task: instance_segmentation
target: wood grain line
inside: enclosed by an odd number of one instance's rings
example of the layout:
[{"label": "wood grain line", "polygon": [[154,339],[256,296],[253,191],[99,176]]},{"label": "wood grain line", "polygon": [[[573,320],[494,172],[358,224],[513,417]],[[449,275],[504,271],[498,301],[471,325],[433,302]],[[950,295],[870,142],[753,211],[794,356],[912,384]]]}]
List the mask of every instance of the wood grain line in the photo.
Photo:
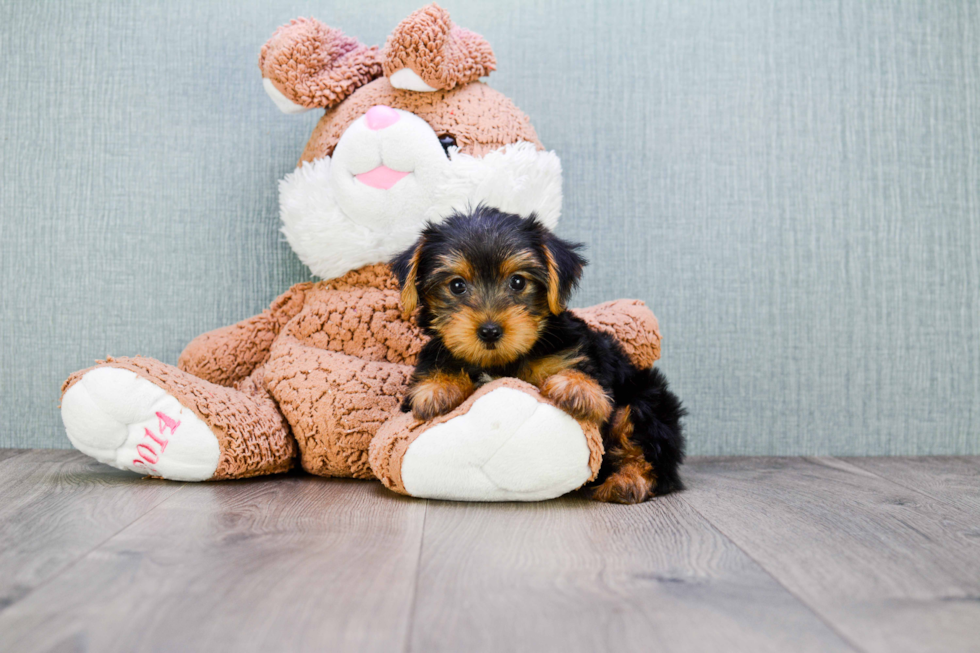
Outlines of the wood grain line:
[{"label": "wood grain line", "polygon": [[7,460],[20,455],[28,451],[27,449],[0,449],[0,464]]},{"label": "wood grain line", "polygon": [[796,458],[694,458],[685,469],[690,489],[680,496],[832,626],[862,649],[892,653],[907,651],[975,651],[980,621],[980,544],[975,521],[966,519],[962,511],[835,459],[813,462]]},{"label": "wood grain line", "polygon": [[144,480],[138,475],[104,466],[77,452],[68,450],[28,451],[3,461],[0,473],[0,612],[14,604],[150,511],[177,491],[181,484],[164,481]]},{"label": "wood grain line", "polygon": [[465,504],[431,501],[427,516],[411,651],[615,651],[651,649],[669,651],[855,651],[717,530],[674,495],[635,506],[600,504],[573,497],[538,504]]},{"label": "wood grain line", "polygon": [[38,651],[80,644],[99,651],[194,650],[268,651],[273,650],[404,651],[422,533],[423,503],[392,494],[376,484],[361,481],[316,478],[299,474],[242,481],[191,484],[137,523],[118,534],[57,578],[0,614],[0,629],[12,650]]},{"label": "wood grain line", "polygon": [[858,457],[841,459],[850,464],[873,473],[892,482],[953,506],[976,517],[980,517],[980,456],[937,456],[933,457]]},{"label": "wood grain line", "polygon": [[24,451],[0,460],[0,601],[0,650],[33,651],[66,650],[144,651],[151,650],[512,651],[783,651],[940,652],[976,651],[980,633],[980,530],[975,503],[980,460],[969,458],[864,459],[814,458],[692,458],[684,471],[689,490],[637,506],[604,505],[573,496],[542,503],[481,504],[415,500],[390,493],[376,483],[295,474],[220,483],[179,484],[150,480],[102,466],[73,451]]},{"label": "wood grain line", "polygon": [[421,564],[424,552],[426,523],[429,506],[429,500],[423,500],[423,510],[421,534],[419,541],[415,572],[415,582],[413,588],[409,612],[409,616],[405,639],[403,645],[403,650],[407,652],[411,650],[411,642],[413,637],[416,615],[416,609],[418,602],[418,590],[421,571]]}]

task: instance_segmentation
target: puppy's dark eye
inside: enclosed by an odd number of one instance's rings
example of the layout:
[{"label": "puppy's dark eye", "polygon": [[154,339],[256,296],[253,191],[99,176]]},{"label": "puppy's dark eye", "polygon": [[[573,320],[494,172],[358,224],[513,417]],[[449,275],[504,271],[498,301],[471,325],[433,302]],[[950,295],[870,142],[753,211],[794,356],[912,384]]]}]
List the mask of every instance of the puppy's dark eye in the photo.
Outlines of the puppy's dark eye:
[{"label": "puppy's dark eye", "polygon": [[460,278],[455,278],[449,282],[449,287],[452,294],[457,295],[461,295],[465,293],[467,289],[467,286],[464,280]]},{"label": "puppy's dark eye", "polygon": [[446,153],[447,157],[449,156],[449,148],[457,145],[455,137],[447,134],[439,137],[440,144],[443,148]]},{"label": "puppy's dark eye", "polygon": [[512,275],[509,280],[509,287],[513,290],[518,292],[523,291],[526,286],[526,279],[519,275]]}]

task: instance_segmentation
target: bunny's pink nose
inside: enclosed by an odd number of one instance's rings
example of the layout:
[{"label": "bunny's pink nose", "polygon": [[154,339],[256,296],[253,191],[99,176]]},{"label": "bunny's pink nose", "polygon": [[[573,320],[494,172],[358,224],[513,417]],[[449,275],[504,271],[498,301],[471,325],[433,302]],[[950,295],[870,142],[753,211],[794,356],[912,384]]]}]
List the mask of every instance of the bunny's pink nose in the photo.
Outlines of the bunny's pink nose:
[{"label": "bunny's pink nose", "polygon": [[368,110],[365,115],[365,120],[369,129],[374,130],[381,130],[393,124],[398,121],[400,117],[397,111],[390,107],[383,105],[375,105]]}]

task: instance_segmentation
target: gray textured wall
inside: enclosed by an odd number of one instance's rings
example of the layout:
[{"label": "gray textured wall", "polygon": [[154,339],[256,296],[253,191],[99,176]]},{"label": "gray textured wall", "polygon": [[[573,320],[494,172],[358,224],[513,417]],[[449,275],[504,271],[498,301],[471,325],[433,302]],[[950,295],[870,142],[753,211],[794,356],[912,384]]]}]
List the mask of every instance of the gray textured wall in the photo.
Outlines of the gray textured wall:
[{"label": "gray textured wall", "polygon": [[[457,22],[484,34],[495,47],[500,67],[490,80],[531,116],[544,143],[562,156],[567,176],[563,235],[588,242],[592,260],[578,304],[631,295],[646,300],[658,314],[666,337],[663,367],[690,408],[689,429],[692,453],[761,454],[980,453],[980,10],[973,0],[917,2],[846,0],[556,2],[444,0]],[[250,316],[307,273],[277,234],[276,181],[293,166],[317,118],[281,116],[261,90],[256,52],[276,26],[298,15],[313,15],[370,43],[382,43],[389,30],[421,2],[248,2],[33,3],[4,1],[0,7],[1,186],[0,191],[0,446],[67,447],[57,409],[58,387],[67,374],[105,355],[147,354],[173,363],[185,343],[200,332]]]}]

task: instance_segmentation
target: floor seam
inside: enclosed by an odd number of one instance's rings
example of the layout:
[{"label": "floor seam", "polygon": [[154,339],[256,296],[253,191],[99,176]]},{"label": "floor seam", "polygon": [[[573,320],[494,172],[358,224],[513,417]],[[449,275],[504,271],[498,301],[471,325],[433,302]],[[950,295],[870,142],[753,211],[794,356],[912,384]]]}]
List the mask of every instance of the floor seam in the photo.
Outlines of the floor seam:
[{"label": "floor seam", "polygon": [[65,574],[78,564],[107,543],[154,511],[161,505],[172,498],[188,484],[183,483],[172,492],[151,507],[145,512],[96,544],[51,576],[35,586],[11,603],[0,608],[0,617],[8,610],[30,596],[38,590]]},{"label": "floor seam", "polygon": [[[842,463],[854,466],[864,472],[872,475],[884,481],[896,486],[919,494],[950,507],[961,513],[965,513],[968,518],[973,516],[968,511],[945,499],[933,495],[926,491],[919,488],[912,487],[884,476],[877,472],[853,463],[846,459],[836,456],[825,456],[820,458],[830,458]],[[811,457],[802,457],[800,458],[809,462]],[[881,455],[876,458],[883,458]]]},{"label": "floor seam", "polygon": [[685,492],[680,492],[678,498],[684,501],[687,506],[704,520],[710,526],[740,551],[746,555],[757,567],[793,597],[816,618],[853,650],[858,653],[868,653],[868,650],[860,646],[844,634],[815,607],[809,603],[806,599],[787,586],[760,561],[742,546],[732,537],[705,515],[694,505],[683,496]]},{"label": "floor seam", "polygon": [[18,452],[4,459],[0,460],[0,466],[5,465],[8,461],[13,460],[23,455],[28,452],[34,450],[28,449],[21,449],[5,448],[2,450],[13,450]]},{"label": "floor seam", "polygon": [[421,567],[421,563],[425,537],[425,529],[429,504],[429,500],[425,499],[422,523],[418,552],[416,562],[416,569],[411,602],[408,615],[409,619],[404,649],[407,653],[411,653],[412,642],[412,638],[414,634],[415,616],[415,612],[417,604]]}]

